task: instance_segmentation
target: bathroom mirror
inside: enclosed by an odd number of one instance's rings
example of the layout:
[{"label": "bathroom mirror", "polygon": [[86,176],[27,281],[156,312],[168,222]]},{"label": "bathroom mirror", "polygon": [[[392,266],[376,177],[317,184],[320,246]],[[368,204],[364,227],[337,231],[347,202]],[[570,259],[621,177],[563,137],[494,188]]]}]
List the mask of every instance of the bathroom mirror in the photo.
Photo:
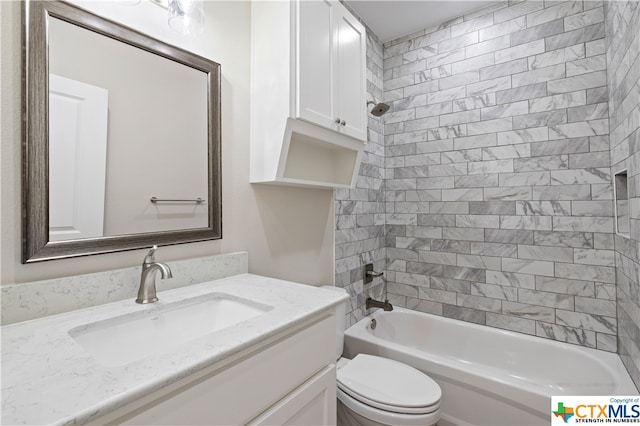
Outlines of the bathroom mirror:
[{"label": "bathroom mirror", "polygon": [[67,3],[59,1],[25,1],[23,5],[24,44],[23,143],[23,263],[119,251],[221,238],[220,107],[220,64],[167,44]]}]

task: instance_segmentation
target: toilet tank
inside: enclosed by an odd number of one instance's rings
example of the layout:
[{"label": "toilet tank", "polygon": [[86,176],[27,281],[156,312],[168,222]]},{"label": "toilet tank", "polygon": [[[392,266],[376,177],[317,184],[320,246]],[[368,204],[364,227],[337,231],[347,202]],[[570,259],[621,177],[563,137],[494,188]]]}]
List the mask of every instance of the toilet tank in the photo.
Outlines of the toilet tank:
[{"label": "toilet tank", "polygon": [[[336,306],[336,344],[336,360],[340,358],[342,355],[344,344],[344,334],[345,324],[346,310],[346,306],[347,300],[341,304]],[[322,288],[332,291],[340,292],[345,294],[348,292],[343,288],[331,286],[323,286]]]}]

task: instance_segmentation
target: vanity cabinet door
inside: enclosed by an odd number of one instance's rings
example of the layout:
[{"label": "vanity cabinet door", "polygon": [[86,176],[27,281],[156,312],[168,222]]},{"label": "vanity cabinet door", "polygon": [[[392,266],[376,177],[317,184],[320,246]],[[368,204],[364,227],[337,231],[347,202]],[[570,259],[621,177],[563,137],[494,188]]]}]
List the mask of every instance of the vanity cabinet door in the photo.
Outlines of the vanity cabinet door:
[{"label": "vanity cabinet door", "polygon": [[332,364],[302,385],[249,424],[254,425],[281,425],[304,426],[323,425],[327,426],[336,425],[336,366]]}]

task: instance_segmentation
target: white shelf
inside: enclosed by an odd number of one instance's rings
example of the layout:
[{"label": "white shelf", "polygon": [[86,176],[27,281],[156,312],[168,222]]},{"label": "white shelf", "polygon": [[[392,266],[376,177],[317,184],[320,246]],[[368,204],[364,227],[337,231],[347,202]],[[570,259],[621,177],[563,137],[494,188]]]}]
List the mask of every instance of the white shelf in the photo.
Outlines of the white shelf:
[{"label": "white shelf", "polygon": [[357,152],[346,148],[340,147],[302,135],[291,140],[283,175],[283,179],[295,179],[343,185],[350,185],[357,156]]},{"label": "white shelf", "polygon": [[[364,143],[358,140],[303,121],[287,118],[279,157],[269,171],[263,166],[264,173],[261,178],[253,177],[252,183],[269,183],[318,187],[351,187],[357,175]],[[253,152],[252,160],[260,161],[259,152]]]}]

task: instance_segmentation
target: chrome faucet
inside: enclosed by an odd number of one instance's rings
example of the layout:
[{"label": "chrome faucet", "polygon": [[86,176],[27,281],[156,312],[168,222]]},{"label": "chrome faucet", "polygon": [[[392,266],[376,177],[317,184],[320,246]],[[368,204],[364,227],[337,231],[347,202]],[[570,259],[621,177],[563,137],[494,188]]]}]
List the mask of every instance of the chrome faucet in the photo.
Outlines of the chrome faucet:
[{"label": "chrome faucet", "polygon": [[142,304],[153,303],[159,300],[156,295],[155,275],[152,272],[160,271],[162,279],[172,278],[172,272],[168,265],[160,262],[156,262],[154,254],[157,249],[157,245],[154,245],[145,257],[142,266],[140,285],[137,298],[135,302]]},{"label": "chrome faucet", "polygon": [[385,311],[391,311],[393,310],[393,306],[387,299],[383,302],[375,300],[370,297],[369,296],[366,300],[366,308],[367,310],[374,307],[377,308],[381,308]]}]

